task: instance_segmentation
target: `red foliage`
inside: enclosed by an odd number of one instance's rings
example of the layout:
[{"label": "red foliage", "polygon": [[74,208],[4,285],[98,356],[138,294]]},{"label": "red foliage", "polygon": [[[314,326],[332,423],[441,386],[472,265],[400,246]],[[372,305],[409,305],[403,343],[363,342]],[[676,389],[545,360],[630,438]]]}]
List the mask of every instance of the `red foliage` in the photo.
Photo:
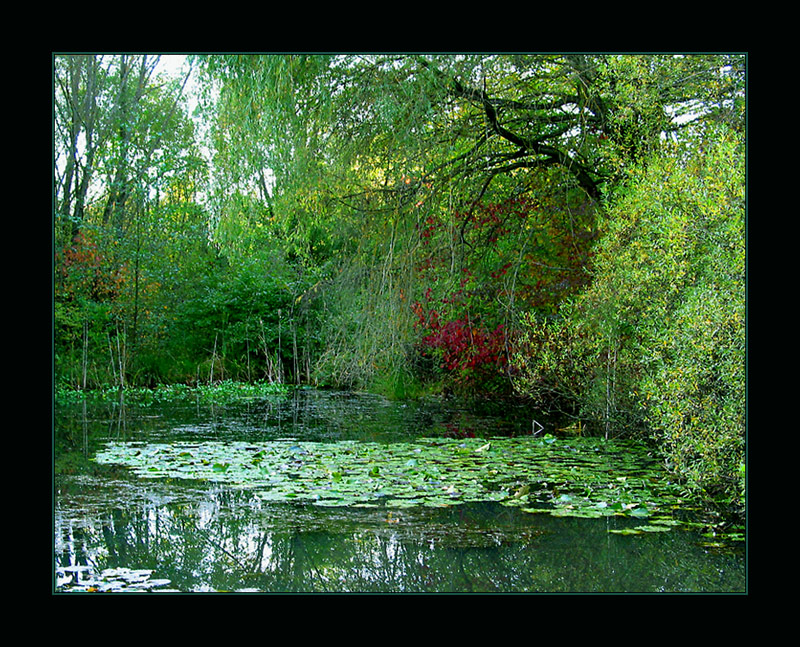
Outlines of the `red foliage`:
[{"label": "red foliage", "polygon": [[[510,369],[509,360],[516,339],[513,330],[505,327],[506,315],[501,304],[511,302],[507,291],[513,289],[513,301],[520,306],[548,311],[588,279],[587,267],[593,231],[575,225],[573,218],[583,219],[587,213],[581,205],[573,205],[568,212],[561,202],[544,203],[540,198],[520,197],[493,204],[480,204],[467,211],[453,213],[448,220],[432,215],[418,224],[418,233],[426,254],[417,266],[417,275],[426,287],[423,296],[411,305],[416,318],[415,328],[420,335],[419,346],[424,355],[435,358],[440,368],[456,382],[487,386],[493,379],[506,376]],[[453,272],[451,250],[458,245],[462,267],[456,276]],[[512,267],[515,273],[513,287],[507,276]],[[519,245],[523,242],[526,253],[520,254]]]},{"label": "red foliage", "polygon": [[65,298],[86,297],[98,302],[111,301],[119,294],[125,279],[125,265],[118,266],[114,264],[107,254],[103,253],[97,244],[84,233],[79,233],[73,240],[71,244],[64,247],[58,254],[57,264],[61,277],[61,288]]},{"label": "red foliage", "polygon": [[448,370],[463,372],[469,369],[484,369],[491,366],[500,369],[506,364],[507,360],[504,350],[504,328],[501,323],[492,332],[472,325],[466,319],[457,319],[449,322],[422,338],[423,346],[441,351],[442,367]]},{"label": "red foliage", "polygon": [[426,309],[418,300],[411,306],[418,318],[414,327],[426,332],[419,343],[426,353],[430,353],[437,357],[441,368],[454,374],[457,382],[480,381],[503,374],[508,363],[507,347],[508,341],[505,327],[501,324],[490,330],[473,322],[466,316],[442,322],[438,310]]}]

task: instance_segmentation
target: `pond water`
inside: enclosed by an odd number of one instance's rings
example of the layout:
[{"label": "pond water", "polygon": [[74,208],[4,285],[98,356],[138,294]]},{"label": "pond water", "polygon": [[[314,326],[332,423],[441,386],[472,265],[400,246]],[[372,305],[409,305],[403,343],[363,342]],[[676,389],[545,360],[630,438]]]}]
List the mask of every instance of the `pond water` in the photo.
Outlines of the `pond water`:
[{"label": "pond water", "polygon": [[[634,514],[605,514],[612,502],[591,497],[590,515],[548,514],[541,501],[564,503],[568,513],[579,496],[563,482],[532,485],[530,478],[520,480],[506,493],[504,483],[449,505],[441,504],[441,474],[448,471],[461,490],[468,489],[454,472],[473,469],[497,475],[493,463],[475,463],[475,457],[505,451],[503,442],[521,442],[511,454],[537,449],[530,444],[533,419],[554,432],[554,422],[510,404],[469,406],[438,399],[396,403],[374,395],[301,390],[226,406],[189,401],[144,407],[81,403],[54,410],[54,591],[107,591],[316,593],[543,593],[746,592],[745,542],[713,543],[695,526],[666,527],[646,523]],[[413,481],[415,489],[439,488],[438,498],[417,499],[395,489],[393,495],[342,506],[342,499],[319,499],[320,485],[283,453],[278,458],[292,469],[264,468],[262,487],[243,486],[207,453],[209,448],[239,448],[250,457],[276,449],[308,455],[345,447],[350,461],[363,448],[389,448],[383,457],[400,453],[403,473],[419,475],[421,468],[408,452],[431,446],[469,456],[470,463],[440,462],[441,472]],[[150,462],[136,470],[116,457],[100,461],[110,447],[139,455],[190,456],[221,478],[206,478],[201,471],[164,471]],[[576,454],[568,474],[579,474],[584,464],[597,468],[596,455],[610,453],[609,445],[593,452],[572,442],[567,449]],[[379,458],[352,480],[361,483],[391,473],[390,459]],[[277,484],[283,493],[305,492],[286,488],[308,482],[307,498],[281,499],[264,495],[264,484]],[[347,471],[326,452],[328,492],[347,481],[337,470]],[[615,465],[614,482],[634,482],[636,468]],[[623,503],[620,509],[635,512],[646,507]],[[688,512],[670,507],[670,514],[683,519]],[[555,445],[563,441],[547,435]]]}]

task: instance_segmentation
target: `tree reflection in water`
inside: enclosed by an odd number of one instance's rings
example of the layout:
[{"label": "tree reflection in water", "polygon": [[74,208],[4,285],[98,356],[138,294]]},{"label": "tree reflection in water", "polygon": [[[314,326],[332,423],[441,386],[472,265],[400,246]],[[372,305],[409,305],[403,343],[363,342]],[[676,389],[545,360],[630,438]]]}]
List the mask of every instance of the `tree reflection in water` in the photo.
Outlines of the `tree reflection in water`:
[{"label": "tree reflection in water", "polygon": [[59,566],[87,565],[93,572],[122,567],[153,570],[153,576],[170,582],[156,589],[178,591],[247,591],[293,593],[374,592],[592,592],[743,591],[744,574],[742,556],[701,549],[691,531],[681,531],[634,537],[609,534],[609,528],[633,523],[625,518],[579,519],[532,515],[495,504],[467,504],[445,509],[417,508],[390,512],[385,508],[340,509],[265,503],[248,491],[197,485],[185,488],[175,483],[128,483],[129,503],[106,507],[109,488],[84,487],[70,502],[62,501],[56,510],[56,561]]}]

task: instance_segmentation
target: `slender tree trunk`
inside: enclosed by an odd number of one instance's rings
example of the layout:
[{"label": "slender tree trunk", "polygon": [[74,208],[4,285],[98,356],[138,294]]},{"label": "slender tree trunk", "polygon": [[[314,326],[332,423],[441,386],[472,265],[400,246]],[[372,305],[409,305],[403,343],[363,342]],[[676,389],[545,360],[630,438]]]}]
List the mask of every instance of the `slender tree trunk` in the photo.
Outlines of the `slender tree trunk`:
[{"label": "slender tree trunk", "polygon": [[273,361],[269,352],[266,336],[263,323],[263,320],[260,320],[261,334],[261,339],[265,364],[265,376],[270,383],[275,383],[277,381],[277,371]]},{"label": "slender tree trunk", "polygon": [[294,376],[294,380],[296,384],[300,384],[300,371],[298,363],[298,354],[297,337],[296,322],[293,317],[292,333],[293,337],[293,356]]},{"label": "slender tree trunk", "polygon": [[216,356],[217,343],[218,337],[218,332],[215,336],[214,348],[213,347],[211,364],[209,378],[209,384],[213,384],[214,378],[214,367]]},{"label": "slender tree trunk", "polygon": [[114,383],[118,382],[117,381],[116,369],[114,356],[110,333],[107,332],[107,337],[109,356],[109,362],[110,374]]},{"label": "slender tree trunk", "polygon": [[118,375],[119,379],[119,388],[121,394],[125,387],[125,375],[127,360],[126,351],[125,328],[121,332],[118,325],[116,329],[117,335],[117,347],[119,371]]},{"label": "slender tree trunk", "polygon": [[617,345],[615,341],[609,344],[607,354],[607,360],[605,382],[606,382],[605,425],[605,439],[607,440],[610,436],[612,416],[614,416],[616,408],[616,387],[615,380],[617,357]]},{"label": "slender tree trunk", "polygon": [[282,317],[282,310],[278,308],[278,356],[277,354],[279,368],[280,366],[281,375],[283,378],[283,370],[282,347],[281,324],[282,322],[281,315]]},{"label": "slender tree trunk", "polygon": [[82,388],[84,391],[87,387],[88,357],[88,321],[84,320],[83,325],[82,355]]},{"label": "slender tree trunk", "polygon": [[251,376],[250,363],[249,339],[249,330],[245,339],[246,353],[246,364],[247,380],[249,384],[252,380]]},{"label": "slender tree trunk", "polygon": [[96,56],[68,56],[67,60],[66,77],[57,79],[64,99],[59,120],[68,134],[68,139],[63,142],[66,157],[64,173],[57,189],[60,193],[59,212],[65,219],[62,231],[68,240],[74,240],[79,233],[83,222],[85,203],[90,181],[94,171],[94,160],[97,149],[104,138],[97,128],[98,115],[97,96],[100,91],[98,74],[100,63]]}]

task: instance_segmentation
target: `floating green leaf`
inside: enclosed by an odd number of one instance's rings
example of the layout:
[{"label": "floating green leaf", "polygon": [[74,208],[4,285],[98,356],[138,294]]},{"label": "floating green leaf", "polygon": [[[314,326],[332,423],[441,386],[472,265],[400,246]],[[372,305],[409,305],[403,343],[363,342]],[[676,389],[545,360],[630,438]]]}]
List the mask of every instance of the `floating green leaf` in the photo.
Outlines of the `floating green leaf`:
[{"label": "floating green leaf", "polygon": [[[111,442],[96,456],[95,461],[129,466],[136,474],[152,478],[169,477],[215,481],[250,489],[266,502],[309,502],[321,506],[353,506],[384,505],[389,507],[450,506],[469,501],[495,501],[527,512],[586,518],[620,515],[643,518],[657,515],[661,505],[666,510],[680,502],[670,492],[666,477],[644,447],[635,444],[584,438],[565,440],[529,437],[468,439],[423,438],[411,443],[273,441],[264,443],[218,442],[155,444]],[[670,523],[657,523],[651,527],[670,528]]]},{"label": "floating green leaf", "polygon": [[638,526],[637,529],[643,532],[665,532],[670,530],[670,528],[666,526],[660,525],[648,525],[646,526]]}]

